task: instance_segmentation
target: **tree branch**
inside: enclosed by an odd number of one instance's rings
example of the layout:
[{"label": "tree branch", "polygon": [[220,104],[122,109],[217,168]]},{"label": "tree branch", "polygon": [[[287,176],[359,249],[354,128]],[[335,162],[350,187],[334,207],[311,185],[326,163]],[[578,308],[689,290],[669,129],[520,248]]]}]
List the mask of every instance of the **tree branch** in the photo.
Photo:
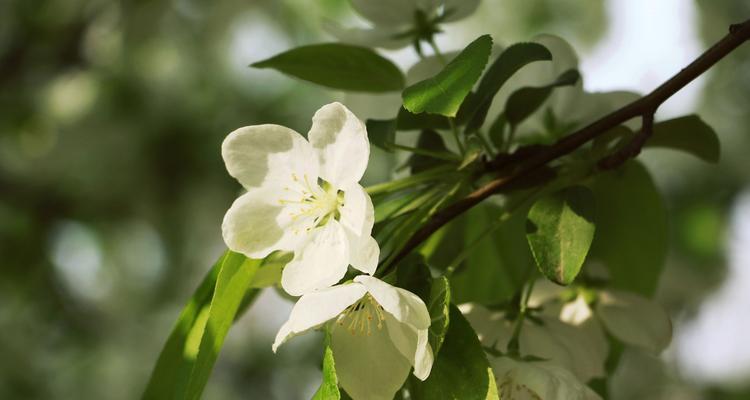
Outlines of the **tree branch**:
[{"label": "tree branch", "polygon": [[510,157],[511,162],[495,162],[503,166],[502,170],[507,170],[512,166],[520,166],[512,173],[492,180],[460,200],[434,214],[407,242],[400,251],[384,269],[382,274],[387,273],[402,259],[444,225],[493,194],[499,193],[518,181],[532,174],[541,167],[552,161],[572,152],[589,141],[630,119],[641,116],[644,124],[642,131],[627,145],[623,154],[615,154],[611,161],[622,162],[638,154],[641,148],[650,135],[653,122],[653,115],[660,105],[742,44],[750,39],[750,19],[742,23],[730,26],[729,33],[678,73],[647,95],[624,106],[559,140],[553,145],[529,154],[528,157]]}]

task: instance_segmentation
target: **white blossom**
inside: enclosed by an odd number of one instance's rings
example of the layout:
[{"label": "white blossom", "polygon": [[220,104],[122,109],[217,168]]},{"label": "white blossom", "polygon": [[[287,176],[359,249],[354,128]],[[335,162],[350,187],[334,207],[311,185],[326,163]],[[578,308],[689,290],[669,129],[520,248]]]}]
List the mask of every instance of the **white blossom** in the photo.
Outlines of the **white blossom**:
[{"label": "white blossom", "polygon": [[590,400],[601,399],[599,395],[577,379],[570,371],[558,366],[535,361],[523,361],[515,360],[509,357],[490,357],[490,362],[494,371],[500,399],[506,400]]},{"label": "white blossom", "polygon": [[332,103],[324,106],[315,113],[307,140],[300,134],[286,127],[268,124],[243,127],[229,134],[222,144],[222,153],[228,172],[242,184],[247,192],[236,200],[226,214],[222,226],[224,240],[230,249],[252,258],[263,258],[278,250],[294,252],[294,257],[284,268],[281,284],[288,293],[296,296],[331,286],[343,278],[349,264],[363,272],[372,274],[377,266],[379,247],[371,235],[374,219],[374,210],[371,200],[359,182],[367,166],[370,151],[365,125],[341,103]]},{"label": "white blossom", "polygon": [[392,286],[376,278],[360,274],[352,282],[335,286],[302,296],[295,305],[287,322],[280,328],[272,348],[275,352],[279,346],[292,337],[326,325],[331,333],[330,345],[332,350],[339,384],[355,400],[391,400],[408,376],[409,370],[413,367],[413,373],[419,380],[425,380],[429,375],[433,361],[433,353],[428,341],[428,330],[431,320],[426,306],[418,296],[406,290]]}]

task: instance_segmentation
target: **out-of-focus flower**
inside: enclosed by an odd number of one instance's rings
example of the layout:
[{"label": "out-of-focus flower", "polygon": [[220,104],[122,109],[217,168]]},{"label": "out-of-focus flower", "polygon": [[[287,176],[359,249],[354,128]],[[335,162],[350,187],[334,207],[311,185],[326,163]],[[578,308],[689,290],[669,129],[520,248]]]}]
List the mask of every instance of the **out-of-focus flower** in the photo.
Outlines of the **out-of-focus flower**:
[{"label": "out-of-focus flower", "polygon": [[464,18],[472,14],[479,4],[479,0],[383,0],[379,1],[367,0],[351,0],[351,4],[358,14],[371,22],[373,26],[369,28],[345,28],[332,21],[325,21],[325,29],[334,36],[343,42],[365,46],[397,49],[422,40],[431,40],[432,35],[439,32],[437,25],[444,22],[453,22]]},{"label": "out-of-focus flower", "polygon": [[549,400],[557,399],[576,400],[590,400],[601,398],[587,386],[579,381],[571,372],[561,367],[536,361],[525,361],[515,360],[509,357],[491,357],[490,361],[495,374],[500,399],[506,400],[536,400],[540,399]]},{"label": "out-of-focus flower", "polygon": [[283,270],[281,285],[289,294],[297,296],[334,285],[343,277],[349,264],[363,272],[371,274],[375,271],[379,255],[379,246],[371,236],[374,219],[374,210],[371,200],[359,182],[367,166],[370,151],[365,125],[341,103],[332,103],[324,106],[315,113],[307,141],[302,135],[286,127],[268,124],[243,127],[229,134],[222,146],[222,153],[228,172],[240,182],[247,191],[235,201],[225,215],[222,227],[224,240],[230,249],[252,258],[264,258],[275,250],[294,251],[294,257]]},{"label": "out-of-focus flower", "polygon": [[331,334],[330,345],[333,353],[339,385],[355,400],[391,400],[407,378],[410,368],[414,368],[414,376],[423,381],[429,376],[433,361],[433,353],[428,341],[428,330],[431,320],[426,306],[418,296],[406,290],[392,286],[376,278],[359,274],[352,283],[339,285],[302,296],[295,305],[288,320],[280,329],[272,347],[274,351],[287,340],[295,336],[328,324]]}]

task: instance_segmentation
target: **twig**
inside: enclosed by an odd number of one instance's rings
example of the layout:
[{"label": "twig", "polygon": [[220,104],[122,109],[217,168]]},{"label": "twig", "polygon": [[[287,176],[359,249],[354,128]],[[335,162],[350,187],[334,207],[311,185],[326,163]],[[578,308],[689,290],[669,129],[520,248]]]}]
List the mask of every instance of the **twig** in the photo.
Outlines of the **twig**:
[{"label": "twig", "polygon": [[[550,162],[572,152],[589,141],[632,118],[644,116],[644,125],[648,126],[649,121],[653,122],[653,112],[665,101],[745,42],[750,40],[750,19],[742,23],[730,26],[729,33],[682,70],[646,96],[634,101],[561,139],[551,146],[522,160],[515,160],[520,167],[509,175],[499,177],[487,183],[470,194],[433,215],[431,219],[410,238],[401,250],[383,270],[387,271],[444,225],[490,196],[500,192]],[[642,132],[636,140],[645,142],[648,132]],[[632,144],[627,146],[635,148],[638,143]],[[514,162],[504,167],[516,166]]]}]

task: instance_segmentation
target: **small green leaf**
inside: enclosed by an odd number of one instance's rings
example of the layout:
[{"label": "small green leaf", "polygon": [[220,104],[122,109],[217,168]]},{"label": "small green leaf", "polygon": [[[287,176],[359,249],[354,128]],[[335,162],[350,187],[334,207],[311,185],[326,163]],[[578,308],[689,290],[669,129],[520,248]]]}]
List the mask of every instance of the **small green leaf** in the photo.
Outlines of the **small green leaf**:
[{"label": "small green leaf", "polygon": [[501,113],[497,117],[490,127],[489,133],[489,137],[493,144],[498,149],[503,149],[505,145],[505,130],[507,123],[505,115]]},{"label": "small green leaf", "polygon": [[407,290],[415,294],[423,300],[427,304],[430,298],[430,292],[432,281],[431,273],[422,256],[418,254],[410,254],[405,259],[400,262],[400,266],[397,271],[397,278],[398,286]]},{"label": "small green leaf", "polygon": [[524,87],[512,93],[507,100],[504,113],[508,122],[512,126],[516,126],[539,108],[545,102],[552,92],[555,87],[574,85],[580,78],[578,71],[572,69],[564,72],[554,81],[546,85],[538,87]]},{"label": "small green leaf", "polygon": [[[437,132],[432,130],[425,130],[421,132],[416,145],[417,148],[433,152],[448,153],[448,150],[441,135]],[[425,155],[414,153],[406,163],[411,167],[411,175],[416,174],[430,169],[431,168],[445,164],[445,162],[439,159]]]},{"label": "small green leaf", "polygon": [[471,43],[440,72],[436,75],[406,88],[403,93],[404,107],[412,113],[420,113],[424,112],[454,117],[464,99],[481,75],[488,60],[492,44],[492,38],[488,35],[483,35]]},{"label": "small green leaf", "polygon": [[598,260],[608,268],[612,286],[618,288],[636,292],[651,297],[658,283],[665,262],[668,235],[666,209],[658,190],[645,167],[636,161],[629,161],[619,169],[598,175],[591,187],[596,199],[597,209],[597,233],[590,252],[589,259]]},{"label": "small green leaf", "polygon": [[396,121],[392,119],[388,120],[380,120],[368,119],[366,122],[366,127],[368,134],[369,141],[374,145],[390,152],[393,150],[392,145],[395,141],[396,125]]},{"label": "small green leaf", "polygon": [[414,400],[494,400],[499,399],[493,373],[477,335],[461,313],[455,306],[451,306],[449,314],[450,322],[447,333],[440,352],[436,358],[429,376],[424,382],[412,378],[410,391]]},{"label": "small green leaf", "polygon": [[574,186],[541,198],[532,206],[527,216],[526,237],[537,265],[545,277],[561,285],[569,285],[578,274],[589,250],[594,236],[595,226],[593,221],[595,212],[595,204],[593,195],[589,189],[581,186]]},{"label": "small green leaf", "polygon": [[251,64],[254,68],[270,68],[300,79],[335,89],[364,92],[385,92],[401,90],[404,86],[404,76],[397,66],[390,61],[368,48],[338,43],[328,43],[303,46],[292,49],[267,59]]},{"label": "small green leaf", "polygon": [[718,162],[720,154],[720,142],[714,130],[697,115],[690,115],[657,123],[653,126],[653,134],[645,144],[646,148],[660,147],[681,150],[691,154],[707,162],[712,163]]},{"label": "small green leaf", "polygon": [[342,397],[338,387],[338,383],[335,366],[335,363],[332,351],[330,347],[330,333],[326,331],[325,347],[323,361],[323,377],[321,385],[314,395],[312,400],[338,400]]},{"label": "small green leaf", "polygon": [[478,127],[482,125],[494,97],[506,81],[525,65],[536,61],[551,60],[552,56],[548,49],[539,43],[518,43],[506,48],[491,65],[478,85],[475,95],[461,107],[457,120],[459,124],[469,123],[469,125]]},{"label": "small green leaf", "polygon": [[257,290],[248,295],[248,287],[261,261],[248,259],[239,254],[227,251],[215,264],[181,314],[161,353],[142,398],[147,399],[199,399],[230,327],[243,300],[247,301]]},{"label": "small green leaf", "polygon": [[450,287],[448,279],[443,276],[432,279],[429,301],[427,304],[431,319],[431,323],[428,334],[429,342],[435,356],[437,356],[445,338],[449,326],[450,318]]}]

